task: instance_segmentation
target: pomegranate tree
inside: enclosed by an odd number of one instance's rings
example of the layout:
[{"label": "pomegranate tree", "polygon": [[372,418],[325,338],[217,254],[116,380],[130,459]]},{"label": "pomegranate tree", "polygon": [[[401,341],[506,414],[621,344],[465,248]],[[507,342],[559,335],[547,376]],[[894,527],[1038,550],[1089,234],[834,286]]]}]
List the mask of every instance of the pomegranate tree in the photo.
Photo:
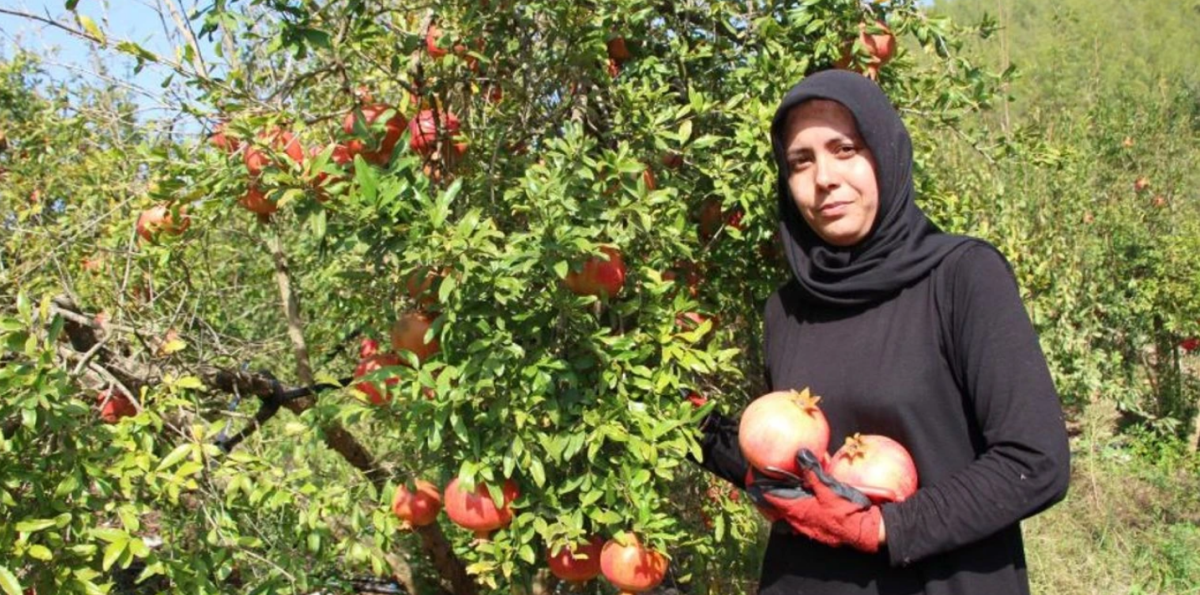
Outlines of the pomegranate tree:
[{"label": "pomegranate tree", "polygon": [[832,477],[857,489],[876,502],[902,501],[917,491],[918,476],[915,464],[909,452],[898,442],[886,436],[869,434],[856,434],[847,438],[843,446],[835,453],[827,466],[827,470]]},{"label": "pomegranate tree", "polygon": [[502,488],[504,502],[499,506],[493,501],[487,486],[482,480],[476,484],[474,491],[469,491],[455,478],[446,487],[443,501],[447,515],[452,522],[475,533],[476,539],[480,541],[488,541],[492,532],[508,525],[513,517],[510,505],[519,495],[519,490],[515,482],[511,479],[506,480]]},{"label": "pomegranate tree", "polygon": [[817,405],[820,397],[813,395],[807,388],[802,391],[789,390],[770,393],[753,401],[742,414],[739,429],[739,446],[750,464],[760,471],[769,474],[772,467],[796,474],[800,472],[795,459],[800,449],[805,448],[811,451],[821,460],[825,460],[830,436],[830,428],[824,415]]},{"label": "pomegranate tree", "polygon": [[409,490],[407,485],[403,484],[397,486],[392,504],[392,511],[402,521],[401,528],[406,529],[432,524],[440,513],[442,505],[441,495],[437,487],[428,481],[416,480],[413,491]]},{"label": "pomegranate tree", "polygon": [[630,595],[652,589],[661,583],[665,575],[668,564],[667,559],[659,552],[642,546],[637,537],[631,533],[624,533],[621,537],[610,540],[604,546],[600,557],[601,569],[607,580],[620,590],[621,595]]},{"label": "pomegranate tree", "polygon": [[547,558],[547,564],[552,573],[561,580],[571,583],[577,586],[594,578],[601,573],[601,564],[600,560],[604,541],[600,536],[594,535],[585,544],[576,544],[571,547],[561,547],[557,551],[548,553]]}]

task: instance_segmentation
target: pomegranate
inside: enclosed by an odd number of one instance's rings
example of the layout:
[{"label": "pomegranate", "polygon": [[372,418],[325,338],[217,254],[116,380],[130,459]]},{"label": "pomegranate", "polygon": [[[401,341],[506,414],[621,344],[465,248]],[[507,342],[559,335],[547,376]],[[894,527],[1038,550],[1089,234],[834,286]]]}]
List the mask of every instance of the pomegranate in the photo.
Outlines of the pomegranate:
[{"label": "pomegranate", "polygon": [[576,544],[571,547],[563,547],[554,552],[548,552],[547,563],[550,570],[558,578],[578,586],[598,576],[601,571],[600,559],[604,541],[599,535],[593,535],[586,544]]},{"label": "pomegranate", "polygon": [[228,153],[234,153],[240,148],[241,144],[240,140],[230,135],[226,131],[227,124],[224,121],[215,126],[214,133],[208,138],[211,145]]},{"label": "pomegranate", "polygon": [[106,390],[98,393],[96,398],[100,418],[103,422],[111,424],[116,423],[122,418],[136,415],[139,411],[128,395],[118,390]]},{"label": "pomegranate", "polygon": [[[434,24],[429,27],[426,34],[425,41],[426,49],[430,56],[435,59],[440,59],[449,54],[448,50],[441,48],[439,42],[443,36],[443,32],[438,25]],[[463,54],[467,49],[461,44],[456,44],[453,49],[456,54]]]},{"label": "pomegranate", "polygon": [[437,297],[436,293],[433,289],[434,282],[440,279],[443,275],[429,268],[421,267],[414,271],[405,278],[405,288],[407,296],[424,307],[428,307],[436,303]]},{"label": "pomegranate", "polygon": [[777,468],[798,475],[799,471],[795,458],[801,448],[806,448],[814,453],[822,461],[826,460],[830,431],[827,420],[817,405],[820,397],[811,394],[807,388],[802,391],[789,390],[773,392],[760,397],[751,403],[742,414],[739,429],[739,446],[750,464],[760,471],[770,474],[769,468]]},{"label": "pomegranate", "polygon": [[[451,112],[444,112],[427,109],[420,111],[416,117],[408,123],[410,134],[410,148],[418,153],[429,154],[436,148],[439,124],[447,136],[453,137],[459,134],[460,128],[460,123],[456,115]],[[466,151],[466,145],[462,143],[456,143],[453,148],[460,154]]]},{"label": "pomegranate", "polygon": [[1150,183],[1149,179],[1144,176],[1139,176],[1134,183],[1134,189],[1139,192],[1143,191],[1149,187]]},{"label": "pomegranate", "polygon": [[435,318],[423,312],[414,311],[403,314],[393,325],[390,332],[391,343],[394,349],[412,352],[416,355],[419,362],[423,362],[439,351],[439,344],[436,338],[432,338],[429,342],[424,341],[426,334],[431,327]]},{"label": "pomegranate", "polygon": [[690,332],[699,328],[706,322],[712,320],[712,325],[710,332],[718,327],[716,318],[707,316],[701,313],[689,311],[677,315],[676,320],[676,326],[684,332]]},{"label": "pomegranate", "polygon": [[[860,23],[858,40],[867,50],[870,55],[866,75],[873,80],[878,78],[879,70],[894,57],[896,44],[894,36],[883,22],[876,21],[876,26],[881,29],[881,33],[868,33],[868,27],[866,23]],[[853,42],[849,42],[843,50],[842,58],[835,65],[839,68],[847,68],[851,66],[853,59]]]},{"label": "pomegranate", "polygon": [[1191,353],[1200,348],[1200,338],[1194,337],[1189,337],[1182,340],[1179,345],[1186,353]]},{"label": "pomegranate", "polygon": [[251,185],[248,189],[246,194],[239,200],[239,204],[251,211],[262,216],[270,215],[278,210],[277,204],[273,201],[268,199],[260,189],[255,186]]},{"label": "pomegranate", "polygon": [[[269,145],[273,151],[281,151],[295,163],[303,163],[305,156],[305,150],[294,134],[289,131],[274,130],[260,134],[259,138],[263,143]],[[279,163],[270,156],[264,153],[261,147],[251,146],[247,147],[243,155],[243,160],[250,174],[255,176],[260,175],[264,168],[274,163]]]},{"label": "pomegranate", "polygon": [[608,541],[603,547],[600,558],[602,572],[609,582],[620,590],[621,595],[630,595],[652,589],[662,582],[669,562],[660,552],[643,547],[633,534],[625,533],[625,541],[630,545],[623,545],[616,539]]},{"label": "pomegranate", "polygon": [[[324,203],[329,197],[325,187],[328,185],[340,182],[345,180],[346,176],[336,175],[331,177],[329,173],[325,171],[318,171],[313,179],[313,186],[315,187],[317,200]],[[334,144],[330,156],[331,161],[340,166],[344,166],[353,160],[353,155],[345,145],[339,144]],[[315,159],[322,149],[315,147],[310,150],[310,156]]]},{"label": "pomegranate", "polygon": [[[694,298],[698,296],[702,277],[701,273],[694,263],[680,261],[675,264],[674,268],[661,274],[664,281],[670,281],[675,283],[679,286],[679,276],[683,274],[683,283],[686,287],[689,296]],[[672,290],[669,295],[673,296],[676,290]]]},{"label": "pomegranate", "polygon": [[683,156],[676,152],[670,151],[663,154],[661,160],[662,164],[669,169],[679,169],[683,164]]},{"label": "pomegranate", "polygon": [[615,79],[620,75],[621,71],[621,66],[619,62],[610,58],[607,61],[606,67],[606,71],[610,77]]},{"label": "pomegranate", "polygon": [[137,234],[145,241],[150,242],[154,241],[160,232],[172,235],[180,235],[190,226],[190,219],[186,213],[186,206],[179,206],[180,220],[177,225],[173,219],[170,207],[165,204],[160,204],[144,211],[140,214],[136,224]]},{"label": "pomegranate", "polygon": [[609,258],[595,256],[586,261],[580,271],[569,271],[564,279],[564,283],[569,290],[578,295],[590,295],[616,297],[625,283],[626,269],[619,251],[611,247],[602,247],[601,251]]},{"label": "pomegranate", "polygon": [[362,140],[352,140],[346,144],[349,160],[356,154],[362,154],[366,161],[381,166],[386,165],[391,158],[394,149],[407,125],[406,120],[399,110],[385,104],[371,104],[363,107],[359,110],[353,110],[344,117],[343,124],[343,132],[348,135],[354,135],[356,126],[359,122],[357,114],[360,110],[363,118],[361,122],[362,127],[369,130],[376,125],[376,121],[389,111],[393,111],[393,116],[383,123],[384,129],[382,139],[374,137],[369,146],[374,146],[378,142],[378,148],[373,151],[366,150]]},{"label": "pomegranate", "polygon": [[723,224],[741,230],[742,226],[743,212],[739,209],[723,210],[720,199],[712,198],[702,204],[697,215],[699,232],[701,239],[708,242],[717,232]]},{"label": "pomegranate", "polygon": [[403,484],[397,486],[392,504],[392,511],[402,521],[401,528],[407,530],[413,527],[426,526],[435,522],[442,505],[440,492],[434,484],[423,480],[415,480],[415,492],[409,490],[407,485]]},{"label": "pomegranate", "polygon": [[626,40],[622,37],[618,36],[610,39],[606,42],[607,53],[610,59],[618,63],[622,63],[629,60],[632,56],[627,47]]},{"label": "pomegranate", "polygon": [[[354,377],[358,378],[380,369],[401,364],[400,358],[394,353],[377,353],[372,352],[361,360],[354,371]],[[356,389],[366,394],[372,404],[380,405],[390,401],[390,395],[384,394],[373,382],[363,381],[355,385]],[[399,378],[393,376],[385,381],[385,386],[394,386],[399,382]],[[363,352],[369,351],[364,347]]]},{"label": "pomegranate", "polygon": [[515,482],[511,479],[506,480],[502,489],[504,501],[501,507],[496,506],[485,483],[481,481],[477,483],[474,490],[469,492],[460,485],[457,477],[445,489],[444,504],[447,515],[454,523],[474,532],[477,539],[481,541],[488,541],[491,532],[507,526],[513,517],[510,504],[519,497],[519,490]]},{"label": "pomegranate", "polygon": [[832,477],[857,489],[876,502],[902,501],[917,491],[918,477],[914,461],[906,449],[898,442],[885,436],[868,434],[856,434],[847,438],[843,446],[835,453],[827,466],[827,470]]}]

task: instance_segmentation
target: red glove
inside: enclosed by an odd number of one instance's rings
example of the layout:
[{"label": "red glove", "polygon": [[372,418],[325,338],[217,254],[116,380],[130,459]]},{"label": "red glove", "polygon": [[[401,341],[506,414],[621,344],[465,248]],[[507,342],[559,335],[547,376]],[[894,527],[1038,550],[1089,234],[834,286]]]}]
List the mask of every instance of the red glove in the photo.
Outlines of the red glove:
[{"label": "red glove", "polygon": [[814,540],[834,547],[846,545],[867,553],[878,552],[880,526],[882,522],[881,510],[859,491],[828,476],[821,467],[815,455],[807,449],[802,449],[796,456],[801,473],[800,477],[779,469],[769,470],[782,475],[780,479],[756,476],[748,488],[748,492],[761,510],[770,508],[776,517],[785,521],[796,531]]}]

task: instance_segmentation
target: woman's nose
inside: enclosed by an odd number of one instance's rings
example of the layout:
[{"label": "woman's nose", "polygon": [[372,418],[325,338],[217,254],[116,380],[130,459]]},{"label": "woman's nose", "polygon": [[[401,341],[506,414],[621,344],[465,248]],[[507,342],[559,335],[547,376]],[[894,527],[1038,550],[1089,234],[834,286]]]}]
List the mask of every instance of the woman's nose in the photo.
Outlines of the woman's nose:
[{"label": "woman's nose", "polygon": [[818,187],[828,189],[826,188],[836,187],[837,181],[836,165],[831,156],[825,156],[817,155],[814,160],[815,172],[815,182]]}]

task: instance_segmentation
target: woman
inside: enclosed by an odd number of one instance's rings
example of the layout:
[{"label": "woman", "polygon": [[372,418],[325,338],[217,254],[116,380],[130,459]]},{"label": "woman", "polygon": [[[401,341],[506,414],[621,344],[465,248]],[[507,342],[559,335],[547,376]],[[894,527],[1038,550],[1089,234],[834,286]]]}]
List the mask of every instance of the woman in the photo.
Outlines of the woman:
[{"label": "woman", "polygon": [[[762,570],[760,594],[1012,594],[1029,592],[1019,521],[1063,499],[1069,480],[1069,452],[1060,403],[1007,260],[982,240],[942,234],[914,203],[912,143],[901,119],[877,84],[848,71],[826,71],[807,77],[784,97],[770,128],[777,163],[781,237],[794,278],[769,298],[765,314],[765,359],[770,390],[811,388],[832,428],[831,449],[854,433],[887,435],[905,445],[917,463],[920,481],[918,492],[902,502],[873,505],[859,494],[828,480],[813,461],[800,456],[804,475],[792,482],[754,482],[751,491],[774,522]],[[744,485],[748,468],[737,447],[737,423],[715,414],[704,425],[704,466],[735,484]]]}]

